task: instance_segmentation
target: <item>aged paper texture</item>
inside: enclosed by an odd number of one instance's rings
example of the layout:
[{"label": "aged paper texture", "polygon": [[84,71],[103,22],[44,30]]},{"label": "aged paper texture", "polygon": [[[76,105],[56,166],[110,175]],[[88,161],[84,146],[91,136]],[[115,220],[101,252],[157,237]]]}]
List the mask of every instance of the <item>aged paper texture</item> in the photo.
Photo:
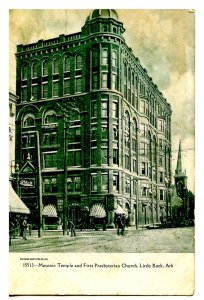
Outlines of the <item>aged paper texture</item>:
[{"label": "aged paper texture", "polygon": [[[16,122],[11,129],[10,156],[16,150],[16,155],[11,160],[13,186],[19,197],[23,199],[31,212],[26,213],[28,226],[25,235],[12,237],[9,249],[9,295],[171,295],[182,296],[193,295],[195,286],[194,281],[194,143],[194,34],[195,11],[187,9],[144,10],[128,9],[90,9],[62,10],[11,9],[9,13],[9,45],[10,92],[15,95],[17,90],[17,107]],[[56,107],[53,100],[63,98],[65,93],[68,99],[74,87],[79,100],[82,125],[76,124],[73,138],[67,137],[73,148],[68,150],[68,162],[71,156],[75,163],[69,163],[64,186],[63,182],[65,175],[63,148],[59,149],[58,166],[50,169],[50,162],[55,163],[55,153],[59,143],[53,146],[54,133],[48,142],[47,137],[49,124],[42,123],[42,131],[31,130],[25,140],[25,127],[32,127],[24,115],[24,111],[32,118],[37,110],[36,123],[41,118],[48,119],[53,117]],[[41,55],[45,55],[46,59],[62,57],[65,53],[71,55],[73,61],[66,65],[67,70],[50,63],[49,67],[39,66],[35,74],[34,62],[39,63]],[[123,215],[127,226],[123,235],[117,232],[117,215]],[[74,222],[76,236],[63,235],[69,217]],[[82,55],[86,52],[86,65],[93,64],[90,70],[71,47],[79,47]],[[32,61],[32,68],[29,79],[21,73],[26,63]],[[80,146],[77,128],[81,128],[86,140]],[[136,88],[137,76],[133,75],[135,67],[142,79]],[[51,113],[43,112],[43,104],[47,101]],[[63,142],[63,123],[59,123],[62,129],[57,140]],[[41,141],[32,146],[32,139],[36,135]],[[55,84],[63,80],[62,89],[58,91]],[[35,162],[33,151],[41,149]],[[49,130],[53,132],[57,125],[53,121]],[[79,159],[77,146],[84,148]],[[138,151],[128,152],[136,143]],[[39,196],[43,202],[30,203]],[[89,80],[84,83],[80,81],[84,74]],[[99,57],[89,54],[99,49]],[[63,115],[59,103],[58,120]],[[37,221],[38,208],[43,222]],[[134,122],[139,124],[134,136]],[[29,188],[34,190],[32,196],[28,195]],[[26,112],[27,101],[32,108]],[[91,49],[87,51],[86,46],[90,41]],[[24,156],[27,140],[29,149]],[[64,206],[70,215],[65,217]],[[90,119],[90,123],[84,123],[88,115]],[[21,167],[16,171],[17,160]],[[163,107],[157,104],[156,100],[161,101]],[[83,102],[88,101],[92,104],[86,106]],[[109,102],[112,108],[102,104]],[[11,210],[10,221],[14,218]],[[118,107],[112,103],[122,103]],[[126,62],[129,67],[125,73]],[[97,36],[102,31],[102,38]],[[97,108],[94,103],[101,103]],[[159,155],[161,149],[165,154]],[[67,192],[62,190],[67,186]],[[94,23],[98,19],[99,25]]]}]

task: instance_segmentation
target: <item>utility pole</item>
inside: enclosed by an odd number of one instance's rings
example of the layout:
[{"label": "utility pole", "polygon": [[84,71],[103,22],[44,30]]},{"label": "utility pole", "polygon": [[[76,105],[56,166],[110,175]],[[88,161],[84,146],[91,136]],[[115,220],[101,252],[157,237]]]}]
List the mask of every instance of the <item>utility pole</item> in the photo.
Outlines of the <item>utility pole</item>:
[{"label": "utility pole", "polygon": [[68,162],[67,155],[67,145],[68,147],[67,138],[67,133],[70,127],[74,120],[74,115],[75,113],[79,113],[79,110],[73,101],[72,103],[67,102],[63,101],[65,102],[62,105],[58,103],[59,106],[63,113],[63,123],[64,121],[63,130],[63,139],[64,145],[63,143],[64,149],[63,148],[64,166],[64,184],[63,203],[63,235],[67,235],[68,225],[68,205],[67,180],[67,160]]},{"label": "utility pole", "polygon": [[39,134],[38,130],[37,132],[36,130],[36,134],[37,150],[37,157],[38,165],[37,169],[38,173],[38,207],[38,213],[39,217],[38,226],[38,237],[42,237],[42,223],[43,225],[42,218],[42,178],[41,169],[40,152]]}]

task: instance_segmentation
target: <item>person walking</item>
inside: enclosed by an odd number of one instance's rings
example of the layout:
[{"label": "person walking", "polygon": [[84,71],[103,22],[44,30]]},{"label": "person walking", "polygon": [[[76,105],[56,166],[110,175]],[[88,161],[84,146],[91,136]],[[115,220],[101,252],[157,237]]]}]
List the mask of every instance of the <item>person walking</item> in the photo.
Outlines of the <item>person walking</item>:
[{"label": "person walking", "polygon": [[71,236],[71,237],[76,236],[75,227],[74,223],[70,220],[68,220],[68,230],[69,228],[68,235],[70,230]]},{"label": "person walking", "polygon": [[25,217],[22,222],[23,239],[26,240],[27,240],[27,229],[28,225],[27,220]]},{"label": "person walking", "polygon": [[119,236],[120,232],[120,230],[122,235],[123,235],[125,226],[125,219],[123,215],[118,214],[116,218],[117,233]]}]

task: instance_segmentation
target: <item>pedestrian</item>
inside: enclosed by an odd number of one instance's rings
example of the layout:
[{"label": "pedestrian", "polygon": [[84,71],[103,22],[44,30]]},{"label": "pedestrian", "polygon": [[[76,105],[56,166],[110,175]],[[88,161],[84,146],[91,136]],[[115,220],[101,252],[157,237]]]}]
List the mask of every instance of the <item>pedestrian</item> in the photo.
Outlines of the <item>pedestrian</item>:
[{"label": "pedestrian", "polygon": [[71,237],[76,236],[75,227],[74,223],[70,220],[68,220],[68,235],[70,230],[71,236]]},{"label": "pedestrian", "polygon": [[26,217],[25,217],[22,222],[23,239],[26,240],[27,240],[27,229],[28,225]]},{"label": "pedestrian", "polygon": [[122,236],[124,232],[125,223],[125,219],[123,215],[118,214],[116,218],[116,221],[117,233],[119,236],[121,230],[121,232]]}]

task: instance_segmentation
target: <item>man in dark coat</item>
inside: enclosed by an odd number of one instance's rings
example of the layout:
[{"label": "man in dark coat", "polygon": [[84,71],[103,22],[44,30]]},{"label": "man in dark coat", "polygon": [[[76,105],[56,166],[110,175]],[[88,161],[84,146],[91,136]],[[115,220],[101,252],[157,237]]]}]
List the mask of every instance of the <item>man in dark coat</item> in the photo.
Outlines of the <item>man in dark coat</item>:
[{"label": "man in dark coat", "polygon": [[71,238],[73,236],[76,236],[75,227],[74,223],[70,220],[68,220],[68,235],[70,230],[71,234]]},{"label": "man in dark coat", "polygon": [[116,218],[117,233],[118,235],[120,234],[120,230],[121,230],[121,234],[123,235],[125,227],[125,216],[124,216],[120,214],[118,214]]}]

